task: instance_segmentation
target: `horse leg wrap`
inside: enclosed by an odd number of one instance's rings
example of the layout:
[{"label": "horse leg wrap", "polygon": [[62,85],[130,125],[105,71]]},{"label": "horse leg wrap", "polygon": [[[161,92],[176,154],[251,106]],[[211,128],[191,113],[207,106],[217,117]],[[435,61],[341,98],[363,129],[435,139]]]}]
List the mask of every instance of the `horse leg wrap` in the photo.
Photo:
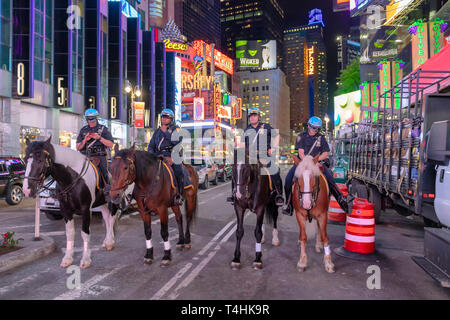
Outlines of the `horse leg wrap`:
[{"label": "horse leg wrap", "polygon": [[325,256],[326,255],[330,255],[331,253],[330,247],[329,246],[325,246],[324,249]]},{"label": "horse leg wrap", "polygon": [[261,252],[261,243],[256,243],[255,250],[257,252]]},{"label": "horse leg wrap", "polygon": [[164,243],[164,247],[165,251],[169,251],[170,253],[171,246],[170,248],[170,243],[169,241],[165,241]]},{"label": "horse leg wrap", "polygon": [[146,240],[146,247],[147,249],[151,249],[153,247],[152,244],[152,240],[150,239],[151,240]]}]

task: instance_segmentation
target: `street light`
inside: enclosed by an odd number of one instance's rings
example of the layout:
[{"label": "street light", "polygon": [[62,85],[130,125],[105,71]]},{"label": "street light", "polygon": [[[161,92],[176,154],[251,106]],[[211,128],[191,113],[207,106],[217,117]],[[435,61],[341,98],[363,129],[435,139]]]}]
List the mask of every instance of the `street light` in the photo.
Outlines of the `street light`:
[{"label": "street light", "polygon": [[131,119],[132,135],[132,139],[131,141],[133,145],[135,141],[135,129],[136,131],[135,124],[135,113],[134,102],[136,98],[140,98],[142,96],[142,92],[139,86],[137,85],[133,87],[132,83],[128,80],[125,80],[124,90],[127,94],[131,94],[131,111],[132,109]]},{"label": "street light", "polygon": [[328,136],[328,124],[330,120],[329,116],[327,115],[329,114],[325,114],[324,119],[326,123],[326,133]]}]

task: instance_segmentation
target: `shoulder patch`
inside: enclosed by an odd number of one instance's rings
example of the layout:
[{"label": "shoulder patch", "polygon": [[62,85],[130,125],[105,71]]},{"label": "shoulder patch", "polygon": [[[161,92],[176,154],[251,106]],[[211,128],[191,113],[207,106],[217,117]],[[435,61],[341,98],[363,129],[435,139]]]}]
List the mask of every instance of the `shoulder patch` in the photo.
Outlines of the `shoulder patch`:
[{"label": "shoulder patch", "polygon": [[297,143],[301,141],[301,135],[298,135],[296,140],[297,142]]}]

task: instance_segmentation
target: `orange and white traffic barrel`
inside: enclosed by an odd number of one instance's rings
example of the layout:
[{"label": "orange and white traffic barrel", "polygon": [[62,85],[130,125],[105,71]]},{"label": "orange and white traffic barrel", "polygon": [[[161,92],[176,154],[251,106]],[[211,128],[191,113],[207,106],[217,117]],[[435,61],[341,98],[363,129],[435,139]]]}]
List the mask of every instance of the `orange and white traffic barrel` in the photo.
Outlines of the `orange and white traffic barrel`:
[{"label": "orange and white traffic barrel", "polygon": [[352,213],[347,217],[346,224],[345,240],[343,248],[351,252],[367,254],[374,253],[375,249],[375,228],[374,205],[368,202],[366,199],[356,198],[353,203]]},{"label": "orange and white traffic barrel", "polygon": [[336,200],[334,196],[331,196],[329,205],[328,214],[328,219],[332,221],[341,222],[345,222],[346,220],[346,214],[339,204]]}]

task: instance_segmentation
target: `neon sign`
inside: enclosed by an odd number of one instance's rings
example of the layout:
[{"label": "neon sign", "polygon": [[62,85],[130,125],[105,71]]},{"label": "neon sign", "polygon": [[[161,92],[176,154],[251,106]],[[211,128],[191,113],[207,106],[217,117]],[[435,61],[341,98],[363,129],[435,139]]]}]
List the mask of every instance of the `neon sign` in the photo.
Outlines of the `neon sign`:
[{"label": "neon sign", "polygon": [[[214,49],[214,66],[222,70],[231,75],[235,74],[234,73],[234,61],[230,58],[216,49]],[[203,45],[206,44],[206,60],[207,62],[211,63],[211,45],[206,43],[202,40],[194,41],[193,46],[198,56],[203,56]]]},{"label": "neon sign", "polygon": [[190,75],[182,75],[181,78],[181,86],[182,90],[198,90],[205,89],[209,90],[213,88],[214,78],[214,76],[206,76],[198,75],[194,76]]},{"label": "neon sign", "polygon": [[215,82],[214,87],[214,119],[215,133],[216,137],[220,136],[221,132],[221,126],[220,128],[221,119],[219,113],[221,99],[221,95],[220,84]]},{"label": "neon sign", "polygon": [[314,46],[310,48],[308,48],[308,75],[314,75],[315,69],[314,50]]},{"label": "neon sign", "polygon": [[175,42],[171,42],[171,40],[170,39],[166,39],[163,41],[167,50],[182,51],[187,51],[188,49],[188,45],[186,44]]}]

